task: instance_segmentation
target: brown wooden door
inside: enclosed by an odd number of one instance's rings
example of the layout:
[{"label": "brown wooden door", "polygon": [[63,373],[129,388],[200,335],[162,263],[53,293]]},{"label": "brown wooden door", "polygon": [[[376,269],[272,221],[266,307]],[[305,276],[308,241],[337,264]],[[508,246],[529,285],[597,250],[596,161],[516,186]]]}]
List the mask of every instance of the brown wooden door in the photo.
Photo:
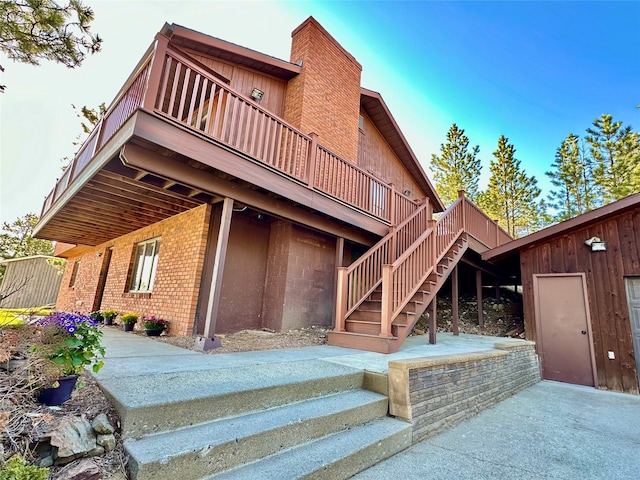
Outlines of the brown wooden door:
[{"label": "brown wooden door", "polygon": [[635,354],[636,369],[639,386],[640,384],[640,277],[625,278],[631,326],[632,335]]},{"label": "brown wooden door", "polygon": [[575,275],[534,275],[534,289],[536,312],[536,322],[538,330],[538,349],[542,364],[542,375],[545,379],[589,386],[595,386],[593,356],[585,279],[582,274]]}]

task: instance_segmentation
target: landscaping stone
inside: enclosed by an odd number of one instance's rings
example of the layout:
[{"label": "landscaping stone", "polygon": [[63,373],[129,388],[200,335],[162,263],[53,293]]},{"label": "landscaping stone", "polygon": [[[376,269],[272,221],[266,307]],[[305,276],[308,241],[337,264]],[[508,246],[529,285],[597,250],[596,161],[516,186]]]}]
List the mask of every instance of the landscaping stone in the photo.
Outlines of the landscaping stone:
[{"label": "landscaping stone", "polygon": [[113,426],[110,423],[108,419],[106,414],[101,413],[92,420],[91,425],[96,434],[102,435],[113,434],[115,430]]},{"label": "landscaping stone", "polygon": [[102,480],[102,475],[97,465],[92,460],[86,459],[70,465],[63,472],[63,477],[67,480]]},{"label": "landscaping stone", "polygon": [[57,447],[57,451],[54,449],[54,456],[57,464],[66,463],[95,450],[97,446],[96,437],[90,424],[86,419],[77,417],[64,417],[56,429],[50,432],[50,442],[53,447]]}]

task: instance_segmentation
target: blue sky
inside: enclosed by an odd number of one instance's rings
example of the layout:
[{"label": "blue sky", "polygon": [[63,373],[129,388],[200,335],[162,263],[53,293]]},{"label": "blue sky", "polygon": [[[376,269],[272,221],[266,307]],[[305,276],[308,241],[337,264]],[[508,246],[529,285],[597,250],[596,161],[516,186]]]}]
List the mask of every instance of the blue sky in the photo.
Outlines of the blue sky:
[{"label": "blue sky", "polygon": [[10,221],[30,211],[39,212],[44,198],[60,174],[61,158],[74,154],[72,142],[80,129],[70,104],[93,106],[111,100],[164,22],[175,23],[281,58],[289,60],[291,31],[311,14],[363,65],[362,85],[381,93],[427,173],[432,153],[437,153],[452,122],[465,129],[472,145],[479,145],[483,164],[482,187],[489,177],[489,164],[501,133],[516,146],[516,155],[529,175],[535,175],[546,196],[551,185],[543,172],[549,169],[560,142],[571,132],[581,135],[603,113],[611,113],[615,119],[640,131],[640,2],[372,2],[192,1],[102,0],[89,2],[96,14],[93,30],[104,38],[103,51],[74,71],[52,64],[35,67],[15,64],[0,57],[6,72],[0,77],[9,90],[0,96],[0,221]]}]

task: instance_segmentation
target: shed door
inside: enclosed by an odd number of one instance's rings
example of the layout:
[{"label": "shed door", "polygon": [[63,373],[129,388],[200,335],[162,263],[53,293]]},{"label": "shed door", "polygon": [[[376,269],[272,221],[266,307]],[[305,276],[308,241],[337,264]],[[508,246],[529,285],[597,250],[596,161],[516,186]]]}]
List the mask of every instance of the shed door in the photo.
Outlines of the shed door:
[{"label": "shed door", "polygon": [[638,378],[638,382],[640,385],[640,277],[626,278],[626,287],[631,325],[631,329],[635,354],[636,370]]},{"label": "shed door", "polygon": [[545,379],[589,386],[594,386],[594,372],[586,287],[584,275],[534,275],[536,319],[538,331],[539,351],[542,363],[542,375]]}]

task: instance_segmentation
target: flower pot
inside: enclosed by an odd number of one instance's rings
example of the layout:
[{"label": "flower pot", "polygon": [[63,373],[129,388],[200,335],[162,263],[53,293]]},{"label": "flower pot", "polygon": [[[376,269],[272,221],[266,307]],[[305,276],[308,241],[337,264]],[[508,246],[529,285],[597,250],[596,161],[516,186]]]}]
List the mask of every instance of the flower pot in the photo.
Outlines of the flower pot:
[{"label": "flower pot", "polygon": [[123,323],[123,327],[124,331],[133,331],[134,329],[134,323]]},{"label": "flower pot", "polygon": [[104,321],[104,325],[113,325],[113,319],[109,318],[105,318]]},{"label": "flower pot", "polygon": [[50,406],[59,405],[67,401],[71,398],[71,394],[76,384],[79,375],[71,375],[58,379],[59,386],[54,388],[43,388],[38,397],[39,402]]},{"label": "flower pot", "polygon": [[147,336],[160,336],[163,330],[161,329],[146,329],[145,331]]}]

